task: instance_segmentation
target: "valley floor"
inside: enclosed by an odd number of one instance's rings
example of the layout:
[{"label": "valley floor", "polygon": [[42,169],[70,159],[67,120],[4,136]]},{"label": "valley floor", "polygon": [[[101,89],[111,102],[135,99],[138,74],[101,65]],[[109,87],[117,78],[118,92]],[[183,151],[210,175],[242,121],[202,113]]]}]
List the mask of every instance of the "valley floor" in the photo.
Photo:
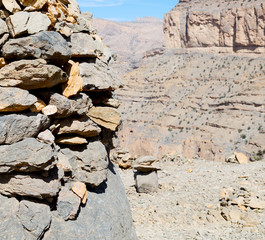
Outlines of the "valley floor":
[{"label": "valley floor", "polygon": [[195,160],[172,159],[174,160],[167,160],[161,163],[162,171],[159,172],[159,192],[150,194],[137,193],[134,186],[133,170],[120,170],[120,174],[123,180],[128,198],[131,206],[133,218],[139,240],[186,240],[191,239],[202,240],[230,240],[232,239],[261,240],[265,239],[265,179],[264,175],[265,169],[265,161],[260,161],[242,165],[236,164]]}]

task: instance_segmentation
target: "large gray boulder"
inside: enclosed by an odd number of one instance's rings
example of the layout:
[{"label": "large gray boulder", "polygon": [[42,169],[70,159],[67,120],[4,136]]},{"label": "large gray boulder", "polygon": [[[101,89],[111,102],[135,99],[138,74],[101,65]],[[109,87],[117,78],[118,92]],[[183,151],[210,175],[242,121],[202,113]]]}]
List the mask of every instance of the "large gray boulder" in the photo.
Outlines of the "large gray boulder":
[{"label": "large gray boulder", "polygon": [[0,173],[8,173],[14,171],[27,172],[31,172],[45,170],[50,170],[56,163],[57,158],[55,154],[54,150],[51,145],[39,142],[34,138],[28,138],[20,142],[9,145],[4,145],[0,146],[1,157],[0,160]]},{"label": "large gray boulder", "polygon": [[111,165],[107,173],[108,177],[108,181],[94,190],[88,192],[88,199],[86,205],[80,209],[80,213],[75,221],[68,221],[66,222],[55,213],[53,216],[51,226],[49,230],[44,236],[44,240],[55,240],[62,239],[67,240],[78,239],[87,240],[91,239],[96,240],[135,240],[137,239],[133,225],[130,209],[122,182],[118,174],[114,168]]},{"label": "large gray boulder", "polygon": [[73,58],[74,57],[98,57],[102,55],[103,44],[101,42],[97,41],[90,35],[86,33],[73,33],[70,38],[71,48]]},{"label": "large gray boulder", "polygon": [[20,11],[22,12],[17,12],[14,14],[8,17],[6,21],[8,25],[9,30],[13,38],[22,35],[29,34],[33,34],[37,33],[41,31],[47,31],[51,23],[50,19],[49,18],[46,14],[42,14],[41,12],[30,12]]},{"label": "large gray boulder", "polygon": [[35,202],[37,201],[23,199],[19,204],[19,208],[16,214],[22,225],[24,229],[24,231],[28,234],[27,239],[41,239],[45,232],[50,226],[51,221],[52,217],[51,213],[50,208],[49,206],[43,203]]},{"label": "large gray boulder", "polygon": [[0,87],[0,112],[14,112],[23,111],[27,109],[37,101],[37,98],[29,93],[28,91],[17,88],[11,87]]},{"label": "large gray boulder", "polygon": [[73,174],[72,179],[76,181],[84,182],[92,187],[96,187],[100,185],[104,181],[107,179],[108,156],[104,145],[100,141],[90,142],[90,143],[84,147],[75,151],[67,149],[62,149],[61,152],[68,160],[72,168],[72,172]]},{"label": "large gray boulder", "polygon": [[46,60],[40,59],[34,60],[25,60],[15,61],[7,65],[0,69],[0,86],[8,87],[6,86],[12,87],[17,86],[20,88],[29,90],[34,89],[44,88],[48,88],[52,87],[56,85],[67,81],[67,77],[66,73],[59,68],[53,65],[47,64]]},{"label": "large gray boulder", "polygon": [[88,110],[93,106],[92,103],[91,99],[85,94],[84,93],[80,93],[74,96],[69,99],[64,96],[57,93],[53,93],[50,98],[49,105],[53,105],[57,107],[57,113],[52,117],[57,118],[65,118],[70,116],[74,114],[83,115],[87,114]]},{"label": "large gray boulder", "polygon": [[112,90],[116,89],[123,84],[121,84],[121,80],[114,71],[105,64],[101,62],[95,63],[97,64],[83,62],[79,64],[80,72],[80,76],[82,77],[83,81],[83,90],[85,91],[106,90]]},{"label": "large gray boulder", "polygon": [[50,119],[46,116],[42,114],[31,113],[27,113],[25,114],[16,114],[4,115],[0,115],[0,144],[10,144],[15,143],[29,137],[35,137],[39,132],[39,131],[48,127],[50,123]]},{"label": "large gray boulder", "polygon": [[43,31],[36,34],[26,37],[15,39],[11,39],[3,46],[2,51],[2,55],[7,59],[15,59],[40,58],[51,61],[58,64],[62,65],[66,63],[70,59],[71,55],[71,51],[66,41],[59,33],[52,31]]},{"label": "large gray boulder", "polygon": [[24,235],[24,230],[19,220],[16,216],[17,213],[19,208],[19,201],[15,198],[10,198],[3,196],[0,193],[0,202],[1,202],[0,206],[0,210],[1,214],[0,215],[0,239],[3,240],[26,240],[25,233]]},{"label": "large gray boulder", "polygon": [[54,171],[48,176],[43,176],[39,173],[23,174],[24,173],[18,174],[12,174],[14,173],[6,174],[0,174],[0,194],[8,196],[19,196],[30,197],[40,199],[52,198],[56,196],[59,191],[61,187],[60,180],[58,177],[58,173]]}]

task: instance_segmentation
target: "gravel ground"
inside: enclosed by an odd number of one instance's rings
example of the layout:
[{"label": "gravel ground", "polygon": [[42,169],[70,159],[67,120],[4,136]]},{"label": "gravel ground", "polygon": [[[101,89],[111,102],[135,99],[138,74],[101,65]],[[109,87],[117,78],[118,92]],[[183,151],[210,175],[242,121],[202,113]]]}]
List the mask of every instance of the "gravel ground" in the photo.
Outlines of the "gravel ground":
[{"label": "gravel ground", "polygon": [[120,170],[120,174],[123,180],[132,211],[133,218],[139,240],[147,240],[178,239],[182,240],[191,239],[202,239],[211,240],[220,239],[224,240],[228,239],[265,240],[265,210],[246,206],[232,205],[230,200],[225,201],[225,204],[221,205],[220,194],[224,188],[233,190],[230,198],[234,198],[240,196],[245,199],[251,198],[261,202],[263,204],[265,200],[265,179],[264,175],[265,165],[264,161],[255,162],[241,165],[237,164],[214,162],[199,160],[186,160],[176,159],[165,161],[160,163],[162,170],[158,172],[159,178],[159,192],[149,194],[137,193],[134,186],[133,170]]}]

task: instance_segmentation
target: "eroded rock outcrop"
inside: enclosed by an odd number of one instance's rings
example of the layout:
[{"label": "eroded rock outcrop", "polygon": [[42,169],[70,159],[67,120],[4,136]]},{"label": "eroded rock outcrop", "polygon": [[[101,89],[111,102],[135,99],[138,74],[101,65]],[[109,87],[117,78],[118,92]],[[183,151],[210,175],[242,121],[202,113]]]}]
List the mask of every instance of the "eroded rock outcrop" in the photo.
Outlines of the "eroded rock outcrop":
[{"label": "eroded rock outcrop", "polygon": [[[114,147],[115,132],[120,122],[120,114],[114,107],[110,106],[111,102],[118,104],[112,97],[113,91],[121,85],[119,78],[108,65],[112,58],[111,50],[101,41],[91,23],[93,14],[81,12],[75,0],[50,0],[42,1],[18,0],[4,1],[0,2],[0,45],[1,49],[0,80],[0,148],[2,155],[0,162],[0,198],[1,202],[0,231],[0,239],[136,239],[129,207],[121,181],[109,161],[109,150]],[[91,111],[97,108],[101,111]]]},{"label": "eroded rock outcrop", "polygon": [[260,0],[258,1],[251,0],[247,1],[233,0],[235,1],[225,1],[221,0],[215,1],[185,1],[183,0],[171,11],[165,15],[164,28],[166,48],[186,48],[190,51],[198,51],[232,53],[232,52],[241,53],[264,53],[265,39],[264,29],[265,29],[264,21],[265,9],[264,2]]}]

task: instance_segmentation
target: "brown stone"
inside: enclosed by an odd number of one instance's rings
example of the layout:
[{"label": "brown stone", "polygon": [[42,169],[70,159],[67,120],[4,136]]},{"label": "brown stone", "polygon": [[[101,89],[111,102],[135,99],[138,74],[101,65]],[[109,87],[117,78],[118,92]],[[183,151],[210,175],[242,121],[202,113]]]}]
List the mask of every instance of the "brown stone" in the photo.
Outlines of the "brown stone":
[{"label": "brown stone", "polygon": [[0,68],[4,67],[6,64],[6,62],[4,58],[0,58]]},{"label": "brown stone", "polygon": [[86,116],[80,116],[82,117],[71,118],[65,119],[60,122],[60,125],[57,132],[58,135],[67,134],[77,134],[84,137],[93,137],[99,135],[101,131],[101,128],[99,127],[92,121]]},{"label": "brown stone", "polygon": [[122,160],[121,159],[118,163],[119,167],[123,169],[127,169],[132,167],[132,162],[130,161],[125,162]]},{"label": "brown stone", "polygon": [[12,87],[17,86],[20,88],[28,90],[43,88],[49,88],[54,86],[60,83],[66,82],[67,78],[66,73],[62,71],[59,67],[49,64],[43,59],[36,59],[32,60],[21,60],[12,62],[8,64],[0,69],[0,86],[7,87]]},{"label": "brown stone", "polygon": [[68,136],[64,136],[62,137],[61,137],[55,140],[55,142],[59,144],[74,145],[79,145],[88,143],[86,139],[86,138],[75,136],[76,137]]},{"label": "brown stone", "polygon": [[36,102],[30,107],[31,112],[37,113],[41,112],[44,107],[46,107],[46,104],[42,100],[38,98]]},{"label": "brown stone", "polygon": [[240,153],[236,153],[236,157],[237,161],[241,164],[244,164],[249,163],[249,159],[245,154],[238,152]]},{"label": "brown stone", "polygon": [[117,127],[120,123],[121,118],[119,113],[116,109],[108,107],[92,107],[88,112],[88,116],[95,122],[101,126],[102,126],[113,131],[115,131]]},{"label": "brown stone", "polygon": [[47,2],[47,0],[17,0],[21,3],[20,4],[26,7],[25,10],[26,11],[33,11],[42,9],[43,7]]},{"label": "brown stone", "polygon": [[88,195],[88,191],[86,191],[85,194],[81,200],[82,204],[86,204]]},{"label": "brown stone", "polygon": [[85,184],[81,182],[75,182],[72,188],[72,190],[76,195],[82,199],[83,199],[86,194],[87,189]]},{"label": "brown stone", "polygon": [[63,94],[65,97],[69,97],[75,95],[79,92],[82,91],[83,84],[83,80],[81,76],[80,75],[79,63],[71,60],[68,63],[66,72],[69,76],[69,80],[62,86],[63,90]]},{"label": "brown stone", "polygon": [[[176,49],[177,48],[188,48],[192,51],[196,50],[220,52],[237,52],[241,51],[250,52],[264,52],[264,45],[265,41],[264,34],[264,6],[260,0],[260,2],[248,1],[233,1],[233,8],[228,4],[221,4],[213,1],[206,4],[202,4],[202,1],[198,1],[191,5],[185,1],[181,1],[176,7],[165,15],[164,25],[165,41],[166,48]],[[216,11],[212,9],[218,9]]]}]

